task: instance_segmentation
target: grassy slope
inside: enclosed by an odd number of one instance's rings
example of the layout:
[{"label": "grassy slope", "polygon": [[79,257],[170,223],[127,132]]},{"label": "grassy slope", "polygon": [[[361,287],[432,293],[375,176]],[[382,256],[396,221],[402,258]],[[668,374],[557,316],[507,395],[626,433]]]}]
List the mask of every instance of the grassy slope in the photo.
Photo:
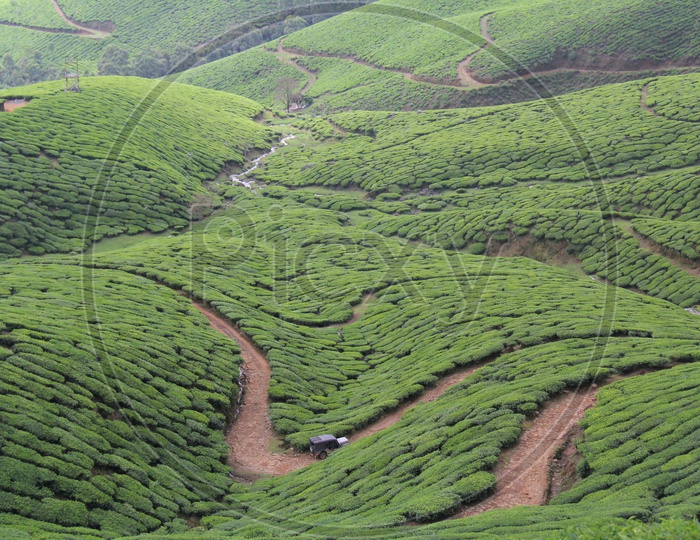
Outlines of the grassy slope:
[{"label": "grassy slope", "polygon": [[189,208],[195,194],[203,191],[202,182],[217,177],[225,162],[242,162],[244,149],[268,147],[273,137],[267,130],[251,119],[262,111],[261,106],[247,99],[177,84],[158,86],[156,82],[133,78],[85,79],[81,94],[65,93],[61,82],[49,83],[8,91],[5,95],[22,95],[32,99],[30,105],[13,113],[0,113],[0,167],[3,189],[0,199],[0,234],[4,256],[16,256],[24,252],[39,254],[47,252],[79,250],[84,246],[86,218],[90,210],[99,211],[99,219],[88,221],[87,240],[91,238],[90,229],[94,224],[96,239],[128,232],[132,234],[146,230],[154,232],[187,225],[190,217]]},{"label": "grassy slope", "polygon": [[1,264],[0,309],[0,347],[2,396],[0,400],[0,507],[4,532],[9,528],[7,520],[17,522],[29,518],[66,527],[82,527],[96,536],[133,534],[152,529],[179,516],[197,513],[197,507],[226,493],[227,447],[222,432],[230,411],[230,402],[236,398],[239,356],[236,346],[209,328],[207,321],[185,301],[167,289],[154,287],[150,281],[114,271],[84,272],[78,268],[36,263]]},{"label": "grassy slope", "polygon": [[[314,98],[316,111],[330,111],[359,109],[382,110],[410,110],[502,104],[538,99],[538,92],[529,80],[516,78],[514,72],[562,67],[568,70],[541,73],[538,78],[549,94],[559,95],[579,89],[643,78],[654,74],[654,69],[669,64],[681,67],[697,56],[700,45],[690,22],[697,5],[684,0],[656,4],[647,0],[627,0],[623,3],[600,0],[584,5],[576,1],[527,3],[513,0],[486,3],[480,0],[457,0],[449,2],[422,2],[404,0],[385,4],[408,10],[411,17],[423,13],[456,26],[464,35],[460,37],[427,23],[407,19],[401,14],[377,13],[385,5],[381,1],[287,36],[283,45],[289,50],[329,55],[333,58],[298,57],[299,63],[317,73],[318,81],[306,95]],[[235,56],[216,61],[204,70],[195,70],[187,81],[201,86],[242,93],[260,99],[272,99],[274,84],[258,87],[249,65],[251,58],[240,59]],[[466,89],[449,86],[457,80],[457,64],[476,52],[469,68],[483,80],[509,79],[496,85]],[[403,75],[359,65],[343,58],[347,55],[386,68],[403,70],[418,76],[444,80],[448,85],[438,85],[406,79]],[[489,13],[491,33],[496,39],[496,47],[477,52],[485,42],[480,33],[479,18]],[[261,65],[269,66],[274,63],[274,52],[260,50],[256,55]]]},{"label": "grassy slope", "polygon": [[[290,1],[282,5],[276,0],[213,0],[201,1],[187,0],[111,1],[59,0],[59,4],[67,16],[81,24],[86,23],[92,27],[109,29],[111,36],[100,40],[65,34],[54,34],[27,29],[2,26],[0,41],[0,56],[9,53],[15,55],[22,51],[37,51],[58,68],[62,68],[65,58],[81,60],[83,68],[94,73],[97,61],[107,46],[114,45],[128,50],[133,56],[151,48],[169,53],[178,45],[194,48],[221,36],[229,30],[271,15],[300,5],[305,6],[308,2]],[[59,17],[49,0],[14,0],[4,0],[0,4],[0,19],[31,26],[65,29],[73,28]]]}]

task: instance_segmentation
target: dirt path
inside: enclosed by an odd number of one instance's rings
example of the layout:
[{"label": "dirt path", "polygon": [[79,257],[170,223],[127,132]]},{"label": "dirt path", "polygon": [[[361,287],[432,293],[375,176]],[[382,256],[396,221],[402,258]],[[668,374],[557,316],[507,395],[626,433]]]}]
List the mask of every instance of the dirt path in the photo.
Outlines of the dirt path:
[{"label": "dirt path", "polygon": [[552,494],[552,489],[560,490],[573,479],[551,478],[551,473],[557,464],[552,461],[560,450],[570,453],[566,458],[570,463],[576,460],[574,438],[582,433],[579,424],[587,410],[595,406],[597,395],[601,388],[622,380],[672,368],[682,363],[672,362],[660,368],[648,368],[610,377],[599,385],[595,384],[575,391],[567,391],[547,402],[534,419],[526,422],[520,437],[515,446],[502,452],[494,471],[497,478],[494,495],[476,504],[466,506],[449,519],[462,518],[477,515],[489,510],[510,508],[518,506],[531,506],[547,504]]},{"label": "dirt path", "polygon": [[305,95],[317,80],[315,73],[296,62],[296,56],[284,50],[283,46],[284,38],[279,40],[277,52],[278,50],[277,58],[282,62],[291,65],[308,76],[308,82],[300,92],[302,96]]},{"label": "dirt path", "polygon": [[450,388],[462,382],[480,368],[483,364],[462,368],[439,380],[436,386],[428,389],[418,396],[413,399],[406,402],[390,413],[386,415],[377,421],[354,433],[350,438],[353,441],[361,439],[372,435],[390,427],[400,421],[404,414],[408,411],[421,404],[433,401],[438,398],[446,391]]},{"label": "dirt path", "polygon": [[0,106],[3,112],[12,112],[20,108],[27,106],[30,102],[26,100],[22,99],[14,99],[16,100],[11,100],[3,102]]},{"label": "dirt path", "polygon": [[649,84],[647,82],[643,87],[641,93],[641,108],[646,111],[654,115],[654,116],[658,116],[658,113],[652,108],[647,105],[648,92],[648,88]]},{"label": "dirt path", "polygon": [[618,226],[624,231],[634,237],[641,247],[665,259],[670,264],[696,277],[700,277],[700,265],[684,261],[681,257],[675,254],[671,249],[665,248],[637,232],[634,228],[633,224],[629,221],[616,218],[614,222]]},{"label": "dirt path", "polygon": [[351,55],[341,54],[337,55],[319,52],[313,52],[296,49],[290,49],[284,48],[282,39],[278,45],[278,53],[285,53],[292,56],[303,56],[323,58],[330,58],[346,60],[362,66],[377,70],[400,74],[409,80],[416,82],[422,82],[438,86],[461,87],[460,80],[450,80],[427,77],[416,75],[409,71],[396,68],[389,68],[377,65],[357,58]]},{"label": "dirt path", "polygon": [[494,471],[497,478],[494,495],[475,505],[467,506],[453,518],[461,518],[476,515],[489,510],[528,505],[543,505],[547,500],[549,481],[549,465],[559,447],[564,445],[569,433],[583,417],[585,411],[594,406],[598,388],[592,387],[573,392],[565,393],[549,402],[539,411],[539,415],[525,427],[516,446],[503,452]]},{"label": "dirt path", "polygon": [[[208,319],[212,327],[238,343],[243,361],[242,371],[245,386],[239,412],[227,436],[227,441],[231,448],[229,463],[232,468],[234,476],[251,481],[266,475],[283,475],[312,464],[316,461],[310,454],[305,453],[301,454],[292,450],[281,453],[273,451],[273,447],[280,444],[269,417],[269,404],[268,395],[271,376],[271,369],[265,357],[241,331],[214,311],[198,302],[192,303]],[[374,434],[397,423],[407,411],[418,405],[438,398],[448,389],[460,383],[484,364],[481,364],[460,369],[441,379],[437,384],[374,423],[355,433],[350,437],[353,442]]]},{"label": "dirt path", "polygon": [[77,35],[88,38],[95,39],[104,39],[110,36],[111,32],[100,30],[96,30],[80,24],[67,16],[63,11],[56,0],[50,0],[54,8],[60,17],[69,25],[80,31]]},{"label": "dirt path", "polygon": [[270,450],[277,440],[268,412],[269,408],[268,396],[271,374],[271,369],[264,355],[233,325],[225,320],[212,310],[194,301],[194,306],[207,317],[213,328],[237,342],[241,350],[245,385],[240,410],[227,436],[227,441],[232,449],[228,459],[234,475],[249,480],[254,480],[264,475],[283,475],[311,464],[315,461],[309,454],[301,454],[290,451],[286,453],[276,453]]}]

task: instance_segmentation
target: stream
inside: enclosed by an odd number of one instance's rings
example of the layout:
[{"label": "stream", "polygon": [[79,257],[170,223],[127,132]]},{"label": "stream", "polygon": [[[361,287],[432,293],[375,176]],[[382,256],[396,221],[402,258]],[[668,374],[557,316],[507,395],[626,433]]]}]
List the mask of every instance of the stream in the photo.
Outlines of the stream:
[{"label": "stream", "polygon": [[295,135],[288,135],[281,139],[278,146],[271,147],[270,151],[253,160],[252,165],[249,169],[242,173],[237,175],[230,175],[230,178],[234,184],[242,185],[248,189],[253,189],[252,184],[254,182],[248,182],[243,179],[258,168],[263,160],[276,152],[281,147],[287,146],[289,140],[296,138]]}]

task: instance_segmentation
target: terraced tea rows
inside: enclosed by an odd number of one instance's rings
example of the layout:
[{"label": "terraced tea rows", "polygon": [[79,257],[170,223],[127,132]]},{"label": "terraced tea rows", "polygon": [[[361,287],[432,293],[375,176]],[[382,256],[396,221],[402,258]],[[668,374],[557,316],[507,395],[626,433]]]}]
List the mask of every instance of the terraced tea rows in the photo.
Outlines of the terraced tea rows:
[{"label": "terraced tea rows", "polygon": [[0,288],[0,346],[2,395],[0,399],[0,512],[15,523],[22,517],[68,527],[84,527],[74,535],[101,536],[100,530],[122,535],[148,531],[179,517],[198,514],[212,508],[212,501],[228,492],[226,457],[229,451],[222,434],[236,397],[239,356],[236,346],[208,327],[207,321],[176,294],[149,281],[117,271],[83,272],[78,268],[48,264],[6,264],[0,267],[3,279]]},{"label": "terraced tea rows", "polygon": [[205,192],[201,182],[216,178],[226,162],[242,163],[248,149],[269,147],[273,135],[251,119],[262,111],[261,106],[251,101],[222,93],[198,90],[178,84],[158,86],[145,80],[121,78],[102,78],[84,81],[82,94],[64,93],[62,83],[47,83],[23,89],[31,104],[11,114],[0,115],[0,171],[3,190],[0,200],[0,249],[3,257],[51,252],[79,251],[90,241],[127,232],[131,234],[147,230],[154,232],[186,226],[191,220],[190,208],[196,195]]}]

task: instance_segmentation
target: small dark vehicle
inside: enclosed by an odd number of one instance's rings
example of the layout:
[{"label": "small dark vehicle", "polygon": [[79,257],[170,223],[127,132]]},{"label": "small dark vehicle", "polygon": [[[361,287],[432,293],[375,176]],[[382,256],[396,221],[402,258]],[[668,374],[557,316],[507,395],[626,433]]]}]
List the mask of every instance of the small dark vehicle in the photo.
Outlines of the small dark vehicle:
[{"label": "small dark vehicle", "polygon": [[310,443],[310,451],[313,456],[322,460],[326,458],[329,452],[338,449],[350,443],[346,437],[337,438],[332,435],[327,434],[327,435],[316,436],[309,439]]}]

